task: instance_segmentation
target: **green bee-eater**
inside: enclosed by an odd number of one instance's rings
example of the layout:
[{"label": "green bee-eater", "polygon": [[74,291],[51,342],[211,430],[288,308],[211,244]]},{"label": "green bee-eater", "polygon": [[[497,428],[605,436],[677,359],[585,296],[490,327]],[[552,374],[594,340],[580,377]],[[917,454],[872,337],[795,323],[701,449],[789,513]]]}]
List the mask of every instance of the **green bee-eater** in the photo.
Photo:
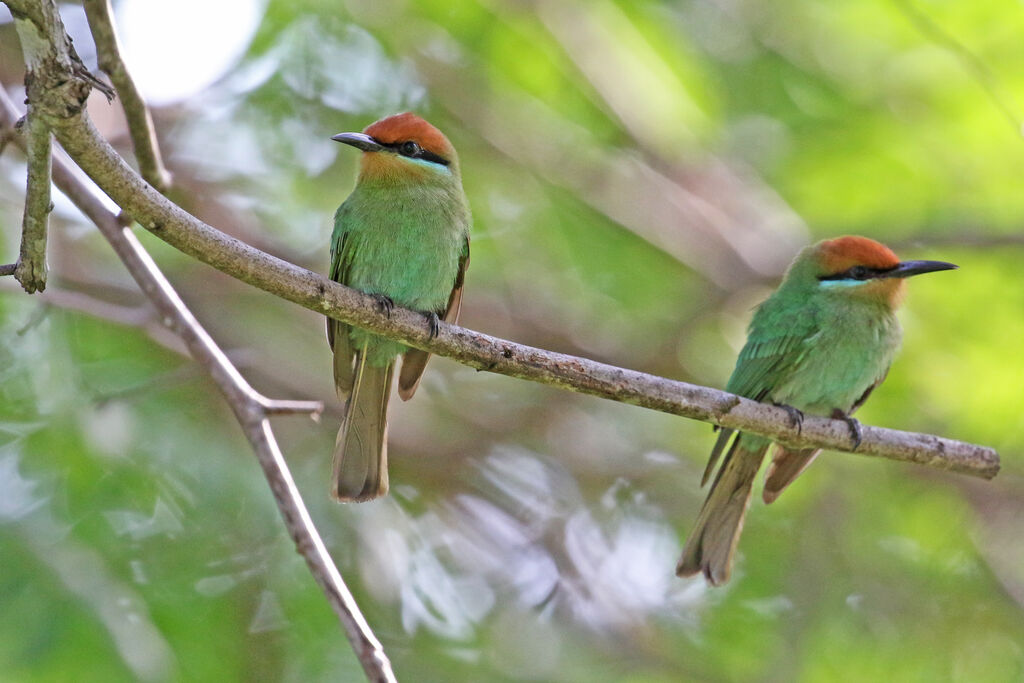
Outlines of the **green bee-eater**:
[{"label": "green bee-eater", "polygon": [[[338,282],[378,297],[382,310],[388,311],[395,304],[427,313],[436,331],[438,318],[455,323],[460,310],[465,272],[469,262],[470,211],[462,185],[456,152],[446,137],[432,125],[409,112],[380,119],[360,133],[342,133],[331,138],[363,150],[356,187],[336,212],[332,239],[330,277]],[[366,501],[388,493],[386,446],[388,400],[397,356],[403,355],[397,390],[403,401],[412,398],[430,355],[328,318],[327,335],[334,354],[334,380],[339,395],[345,402],[345,415],[334,449],[332,495],[339,501]]]},{"label": "green bee-eater", "polygon": [[[934,261],[901,261],[884,245],[863,237],[849,236],[817,243],[802,250],[790,266],[779,288],[759,306],[749,326],[748,337],[725,389],[734,394],[787,407],[797,423],[804,412],[847,420],[855,442],[859,443],[859,424],[849,417],[884,379],[901,339],[901,330],[894,313],[904,296],[905,278],[918,274],[957,268],[952,264]],[[676,569],[678,575],[687,576],[702,572],[710,584],[719,585],[727,581],[757,472],[772,441],[756,435],[739,433],[729,446],[734,430],[723,429],[712,451],[702,482],[706,483],[723,451],[725,456]],[[819,449],[789,450],[777,444],[764,483],[763,501],[771,503],[817,456]]]}]

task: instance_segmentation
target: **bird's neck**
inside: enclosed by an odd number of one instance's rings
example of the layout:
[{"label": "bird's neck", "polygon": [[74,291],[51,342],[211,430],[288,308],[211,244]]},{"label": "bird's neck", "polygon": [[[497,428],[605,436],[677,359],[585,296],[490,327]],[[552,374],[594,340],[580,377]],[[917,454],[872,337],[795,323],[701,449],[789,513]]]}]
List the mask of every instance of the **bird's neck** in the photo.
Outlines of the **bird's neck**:
[{"label": "bird's neck", "polygon": [[352,192],[353,196],[383,207],[401,204],[414,208],[426,209],[430,206],[465,203],[465,196],[460,182],[457,178],[451,179],[436,179],[432,182],[415,181],[407,177],[365,177],[361,176]]},{"label": "bird's neck", "polygon": [[898,278],[875,279],[862,282],[839,283],[831,286],[825,285],[819,280],[817,274],[821,270],[814,264],[808,261],[794,264],[780,288],[790,295],[801,299],[809,297],[817,298],[824,302],[845,305],[874,307],[892,313],[900,306],[905,295],[906,281]]},{"label": "bird's neck", "polygon": [[877,311],[879,315],[893,314],[901,303],[905,293],[905,284],[904,280],[885,279],[870,281],[845,288],[822,289],[817,283],[813,296],[820,298],[827,305],[839,306],[845,308],[853,307],[861,309]]},{"label": "bird's neck", "polygon": [[372,153],[374,154],[364,154],[361,160],[358,184],[370,186],[396,188],[419,185],[431,187],[461,187],[458,164],[454,162],[447,166],[412,160],[390,154]]}]

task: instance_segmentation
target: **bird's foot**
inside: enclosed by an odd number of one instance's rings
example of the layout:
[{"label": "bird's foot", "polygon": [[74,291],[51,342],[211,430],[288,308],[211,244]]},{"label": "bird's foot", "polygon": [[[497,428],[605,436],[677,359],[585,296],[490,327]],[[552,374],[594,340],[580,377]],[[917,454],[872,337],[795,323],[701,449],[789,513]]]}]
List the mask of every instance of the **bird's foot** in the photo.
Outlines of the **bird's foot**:
[{"label": "bird's foot", "polygon": [[389,296],[382,294],[376,293],[372,295],[376,301],[378,310],[386,315],[390,319],[392,311],[394,307],[394,301]]},{"label": "bird's foot", "polygon": [[427,315],[428,323],[430,327],[429,336],[432,339],[438,336],[440,329],[440,320],[438,315],[434,312],[430,312],[425,315]]},{"label": "bird's foot", "polygon": [[847,425],[853,442],[853,446],[851,450],[855,451],[860,445],[862,441],[863,435],[862,427],[858,420],[853,418],[839,410],[834,410],[831,418],[843,420]]},{"label": "bird's foot", "polygon": [[798,436],[802,433],[802,426],[804,418],[804,413],[795,407],[785,404],[775,404],[776,406],[785,410],[788,415],[791,427],[796,429]]}]

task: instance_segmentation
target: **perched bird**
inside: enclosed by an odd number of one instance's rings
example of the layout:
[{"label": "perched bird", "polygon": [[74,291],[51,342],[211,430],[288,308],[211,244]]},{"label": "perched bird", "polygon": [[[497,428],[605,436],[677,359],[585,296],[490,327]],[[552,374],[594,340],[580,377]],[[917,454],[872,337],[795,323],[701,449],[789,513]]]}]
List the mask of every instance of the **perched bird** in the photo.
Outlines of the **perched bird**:
[{"label": "perched bird", "polygon": [[[847,236],[810,245],[796,256],[778,289],[759,306],[749,326],[747,339],[725,390],[741,396],[786,407],[797,426],[804,412],[847,420],[855,443],[860,443],[860,425],[850,416],[884,379],[901,339],[901,329],[894,313],[905,293],[905,277],[958,267],[953,264],[935,261],[900,261],[888,247],[864,237]],[[762,436],[740,433],[730,442],[735,430],[723,429],[712,451],[701,485],[707,482],[722,452],[726,453],[677,567],[679,577],[702,572],[711,585],[720,585],[729,579],[732,561],[751,496],[753,482],[771,442]],[[820,449],[790,450],[776,444],[764,484],[763,499],[769,504],[814,460]]]},{"label": "perched bird", "polygon": [[[356,187],[336,212],[331,247],[330,279],[376,296],[383,311],[389,312],[394,304],[427,313],[435,334],[438,318],[455,323],[460,310],[465,272],[469,262],[470,212],[462,184],[456,151],[445,136],[435,127],[410,112],[379,119],[360,133],[342,133],[331,138],[363,151]],[[388,493],[386,446],[388,400],[397,356],[403,355],[397,390],[403,401],[413,396],[430,354],[328,318],[327,336],[334,355],[334,379],[338,394],[345,402],[345,415],[334,449],[332,496],[341,501],[366,501]]]}]

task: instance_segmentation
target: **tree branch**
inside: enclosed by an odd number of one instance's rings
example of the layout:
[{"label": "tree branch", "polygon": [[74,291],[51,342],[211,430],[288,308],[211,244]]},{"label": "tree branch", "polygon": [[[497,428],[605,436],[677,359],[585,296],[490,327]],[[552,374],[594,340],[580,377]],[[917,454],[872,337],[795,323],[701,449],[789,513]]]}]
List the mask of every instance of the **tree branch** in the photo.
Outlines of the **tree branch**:
[{"label": "tree branch", "polygon": [[[210,227],[146,185],[97,132],[85,115],[68,118],[53,127],[56,135],[70,155],[112,199],[157,236],[178,249],[238,279],[310,309],[481,370],[517,377],[766,436],[792,448],[822,448],[851,452],[853,444],[845,421],[807,416],[800,431],[791,426],[787,411],[720,391],[526,346],[443,323],[436,339],[429,336],[429,326],[421,314],[396,307],[388,318],[379,313],[374,298],[253,248]],[[921,464],[991,479],[999,470],[999,457],[993,449],[928,435],[866,426],[858,453]]]},{"label": "tree branch", "polygon": [[48,218],[52,208],[50,192],[51,184],[51,138],[50,131],[42,117],[36,114],[30,100],[30,104],[24,125],[25,131],[27,166],[26,196],[23,214],[21,247],[18,260],[13,274],[26,292],[31,294],[45,289],[47,277],[46,250],[47,244]]},{"label": "tree branch", "polygon": [[[13,274],[28,293],[44,290],[46,281],[46,248],[48,215],[50,211],[50,176],[51,142],[49,122],[80,113],[92,86],[110,95],[109,87],[93,77],[80,60],[65,30],[55,2],[33,2],[29,0],[4,0],[11,12],[26,64],[25,85],[29,108],[24,135],[27,140],[28,172],[21,249]],[[12,125],[3,138],[5,144],[16,136]],[[2,268],[0,274],[6,274],[7,268]],[[55,105],[59,110],[46,110]]]},{"label": "tree branch", "polygon": [[[197,363],[207,372],[227,401],[251,444],[267,479],[288,532],[340,620],[369,680],[378,683],[392,683],[396,680],[386,654],[364,618],[317,532],[276,441],[268,417],[274,414],[299,413],[319,415],[323,406],[320,402],[275,400],[262,396],[249,385],[191,313],[130,230],[120,224],[116,215],[108,211],[70,167],[57,160],[53,168],[54,181],[79,209],[94,222],[157,310],[163,323],[180,337]],[[18,115],[6,93],[0,90],[0,119],[12,126]]]},{"label": "tree branch", "polygon": [[109,0],[84,0],[83,4],[96,47],[99,67],[109,76],[121,100],[140,173],[144,179],[160,192],[166,192],[172,181],[163,163],[150,111],[138,90],[122,59],[117,35],[111,18],[112,14]]},{"label": "tree branch", "polygon": [[[852,452],[853,444],[845,421],[807,416],[800,431],[791,425],[786,410],[705,387],[680,382],[527,346],[442,323],[437,338],[430,338],[428,325],[421,314],[396,307],[389,318],[379,313],[373,298],[253,248],[204,224],[146,184],[100,135],[82,110],[54,105],[50,110],[68,112],[49,120],[55,135],[74,160],[112,199],[151,232],[178,249],[238,279],[307,308],[479,369],[526,379],[766,436],[792,448],[822,448]],[[993,449],[928,435],[865,426],[857,453],[930,466],[991,479],[999,470],[999,457]],[[56,99],[65,96],[55,90]]]},{"label": "tree branch", "polygon": [[[26,292],[31,293],[45,289],[47,273],[46,254],[48,219],[51,208],[50,194],[51,180],[51,135],[39,104],[48,98],[44,90],[49,85],[46,66],[61,50],[49,42],[40,25],[60,20],[56,10],[48,17],[44,16],[45,8],[37,8],[39,16],[25,16],[11,7],[26,63],[25,87],[29,105],[23,128],[28,168],[20,250],[13,274]],[[70,66],[72,50],[68,39],[65,56]],[[10,139],[16,135],[13,125],[4,139]]]}]

